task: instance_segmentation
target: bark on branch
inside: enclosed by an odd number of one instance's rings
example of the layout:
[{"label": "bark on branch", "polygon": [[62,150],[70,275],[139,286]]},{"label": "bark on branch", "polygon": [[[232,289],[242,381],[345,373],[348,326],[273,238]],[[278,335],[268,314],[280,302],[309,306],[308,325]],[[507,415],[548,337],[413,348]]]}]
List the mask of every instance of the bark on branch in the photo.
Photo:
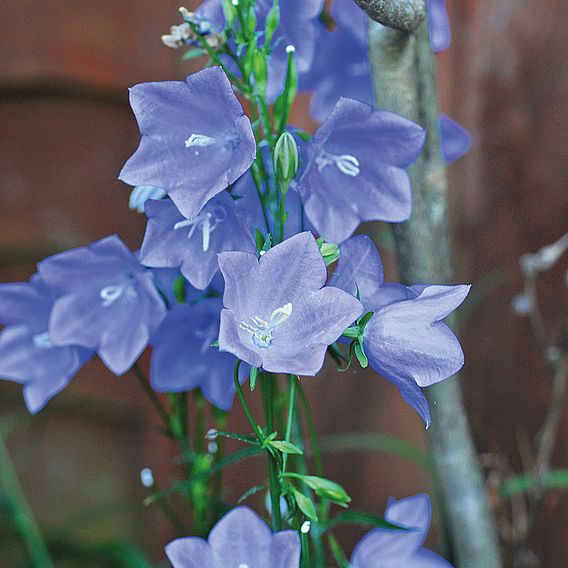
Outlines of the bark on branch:
[{"label": "bark on branch", "polygon": [[419,26],[426,16],[426,4],[425,0],[355,0],[362,10],[366,12],[371,19],[383,25],[396,30],[408,32],[412,32]]},{"label": "bark on branch", "polygon": [[[413,213],[409,221],[395,227],[398,263],[401,280],[406,283],[428,283],[449,284],[453,281],[448,230],[445,166],[441,157],[438,121],[438,104],[435,62],[430,48],[427,23],[423,23],[414,33],[390,29],[371,21],[369,35],[369,54],[377,107],[390,110],[417,122],[427,129],[427,140],[420,159],[409,170],[413,188]],[[500,553],[494,523],[462,399],[460,381],[455,377],[426,389],[432,413],[432,425],[427,432],[445,524],[457,563],[457,568],[501,568]]]}]

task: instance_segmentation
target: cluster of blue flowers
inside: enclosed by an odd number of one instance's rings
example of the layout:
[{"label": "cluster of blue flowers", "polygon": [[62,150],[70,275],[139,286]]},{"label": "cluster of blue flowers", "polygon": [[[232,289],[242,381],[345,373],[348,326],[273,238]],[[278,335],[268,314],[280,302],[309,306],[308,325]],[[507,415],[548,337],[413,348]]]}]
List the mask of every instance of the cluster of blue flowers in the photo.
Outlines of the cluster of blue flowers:
[{"label": "cluster of blue flowers", "polygon": [[[287,0],[281,4],[279,25],[272,29],[273,0],[256,0],[256,26],[273,34],[265,80],[265,100],[280,105],[279,94],[290,90],[291,69],[297,69],[300,88],[313,89],[312,114],[324,121],[312,137],[283,125],[276,144],[259,143],[255,122],[248,119],[231,83],[242,80],[245,69],[224,53],[215,64],[182,80],[139,84],[130,90],[130,100],[142,137],[139,147],[121,171],[120,179],[134,187],[130,207],[145,212],[148,221],[140,252],[132,253],[116,235],[45,259],[28,283],[0,284],[0,377],[23,384],[26,406],[34,414],[59,392],[95,352],[117,376],[129,370],[149,344],[152,348],[150,382],[157,392],[180,392],[198,388],[213,405],[228,411],[236,391],[232,373],[236,360],[242,361],[240,382],[253,370],[304,376],[317,375],[331,346],[349,341],[358,357],[395,385],[428,426],[431,416],[422,389],[450,377],[463,366],[463,352],[453,332],[442,321],[466,299],[469,286],[402,285],[385,282],[380,255],[369,237],[354,234],[362,221],[403,222],[411,215],[411,188],[406,170],[418,157],[425,139],[424,129],[399,115],[372,108],[372,91],[366,59],[366,18],[352,0],[334,0],[331,10],[336,26],[332,32],[318,21],[324,0]],[[300,550],[297,531],[272,532],[251,510],[238,507],[225,516],[212,531],[208,542],[193,537],[172,542],[166,551],[175,568],[219,566],[298,566]],[[410,530],[375,529],[358,544],[351,561],[353,567],[392,566],[449,566],[445,561],[421,547],[431,521],[428,497],[418,496],[389,504],[385,519]],[[206,0],[194,15],[186,11],[185,32],[173,29],[169,44],[192,45],[201,35],[210,49],[221,40],[211,40],[229,27],[227,6],[239,6],[237,1]],[[451,163],[469,147],[468,133],[446,116],[440,118],[444,158]],[[450,42],[444,1],[429,1],[432,47],[442,49]],[[226,49],[238,51],[236,40],[229,37]],[[327,268],[340,256],[330,277]]]}]

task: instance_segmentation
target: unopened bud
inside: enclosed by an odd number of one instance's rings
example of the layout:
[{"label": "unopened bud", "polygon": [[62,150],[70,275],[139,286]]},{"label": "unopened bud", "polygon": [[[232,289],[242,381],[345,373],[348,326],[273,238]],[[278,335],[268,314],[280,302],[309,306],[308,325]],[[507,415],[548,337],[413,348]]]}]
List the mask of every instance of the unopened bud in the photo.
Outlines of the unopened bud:
[{"label": "unopened bud", "polygon": [[309,520],[305,520],[301,526],[300,531],[302,534],[306,534],[310,531],[311,527],[311,523]]},{"label": "unopened bud", "polygon": [[320,251],[324,259],[327,267],[338,260],[340,255],[340,250],[338,245],[333,243],[329,243],[323,242],[320,246]]},{"label": "unopened bud", "polygon": [[216,440],[218,436],[218,430],[214,428],[212,428],[208,430],[205,437],[209,440]]},{"label": "unopened bud", "polygon": [[277,141],[274,152],[274,168],[276,177],[280,180],[286,182],[292,181],[296,175],[299,165],[299,156],[298,147],[294,138],[289,132],[284,132]]},{"label": "unopened bud", "polygon": [[155,482],[152,470],[149,468],[143,468],[140,472],[140,480],[142,485],[147,488],[151,488],[155,483]]},{"label": "unopened bud", "polygon": [[272,7],[268,13],[266,20],[265,29],[265,39],[266,45],[270,45],[273,36],[279,25],[280,19],[280,9],[277,4]]}]

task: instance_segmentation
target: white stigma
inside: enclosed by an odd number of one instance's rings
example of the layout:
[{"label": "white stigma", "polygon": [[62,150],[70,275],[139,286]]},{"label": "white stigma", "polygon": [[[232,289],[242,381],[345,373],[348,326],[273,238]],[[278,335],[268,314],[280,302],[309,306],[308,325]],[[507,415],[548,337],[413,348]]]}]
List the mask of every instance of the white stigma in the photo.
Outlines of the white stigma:
[{"label": "white stigma", "polygon": [[321,172],[324,168],[331,165],[335,165],[342,173],[351,177],[357,177],[360,173],[360,162],[355,156],[346,154],[342,155],[336,155],[323,150],[316,159],[316,163],[319,171]]},{"label": "white stigma", "polygon": [[32,339],[35,346],[36,347],[44,349],[49,349],[53,346],[48,331],[42,333],[34,335]]},{"label": "white stigma", "polygon": [[189,239],[193,236],[196,230],[200,230],[202,234],[202,248],[205,253],[209,250],[210,244],[211,233],[216,229],[219,224],[227,219],[227,213],[221,206],[215,207],[211,210],[206,212],[202,212],[193,219],[180,221],[174,225],[174,230],[190,227],[187,237]]},{"label": "white stigma", "polygon": [[124,282],[120,284],[106,286],[100,290],[99,295],[102,300],[102,307],[108,307],[121,297],[124,296],[127,301],[132,302],[138,297],[135,287],[133,286],[131,278],[126,278]]},{"label": "white stigma", "polygon": [[241,322],[239,327],[251,335],[253,343],[258,347],[263,348],[268,348],[272,342],[274,328],[283,324],[289,318],[292,313],[292,304],[288,303],[283,306],[274,310],[271,315],[268,322],[257,315],[251,317],[252,324]]},{"label": "white stigma", "polygon": [[212,145],[216,143],[216,139],[203,134],[198,134],[192,133],[185,141],[185,148],[198,147],[206,147]]},{"label": "white stigma", "polygon": [[307,520],[301,525],[301,526],[300,530],[302,534],[306,534],[310,531],[311,527],[311,522]]},{"label": "white stigma", "polygon": [[290,44],[286,48],[286,53],[294,53],[296,50],[295,46]]}]

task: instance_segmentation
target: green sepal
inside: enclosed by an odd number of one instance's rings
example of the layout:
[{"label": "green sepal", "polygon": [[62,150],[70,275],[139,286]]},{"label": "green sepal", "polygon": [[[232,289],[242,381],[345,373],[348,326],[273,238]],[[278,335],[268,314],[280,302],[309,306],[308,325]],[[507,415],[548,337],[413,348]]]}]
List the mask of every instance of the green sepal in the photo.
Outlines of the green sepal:
[{"label": "green sepal", "polygon": [[187,297],[186,292],[186,285],[187,283],[185,278],[180,275],[174,279],[173,288],[174,296],[177,302],[182,304],[186,302]]},{"label": "green sepal", "polygon": [[316,509],[314,503],[307,497],[294,487],[289,486],[298,507],[307,518],[314,521],[318,520]]},{"label": "green sepal", "polygon": [[260,252],[264,253],[268,251],[272,246],[272,235],[269,233],[268,233],[265,238],[264,246],[262,248]]},{"label": "green sepal", "polygon": [[359,362],[359,363],[363,369],[368,367],[368,360],[366,355],[364,351],[362,343],[358,340],[354,342],[354,349],[355,355]]},{"label": "green sepal", "polygon": [[358,324],[361,329],[361,333],[362,332],[365,325],[371,320],[375,313],[371,311],[366,313],[358,320]]},{"label": "green sepal", "polygon": [[253,391],[255,390],[258,374],[259,369],[256,367],[252,367],[250,373],[250,380],[249,387],[250,385],[250,390]]},{"label": "green sepal", "polygon": [[215,341],[211,343],[210,347],[214,348],[218,348],[219,346],[219,342],[220,341],[216,340]]},{"label": "green sepal", "polygon": [[264,249],[263,248],[265,243],[265,238],[262,232],[257,228],[255,228],[255,241],[256,245],[257,253]]}]

